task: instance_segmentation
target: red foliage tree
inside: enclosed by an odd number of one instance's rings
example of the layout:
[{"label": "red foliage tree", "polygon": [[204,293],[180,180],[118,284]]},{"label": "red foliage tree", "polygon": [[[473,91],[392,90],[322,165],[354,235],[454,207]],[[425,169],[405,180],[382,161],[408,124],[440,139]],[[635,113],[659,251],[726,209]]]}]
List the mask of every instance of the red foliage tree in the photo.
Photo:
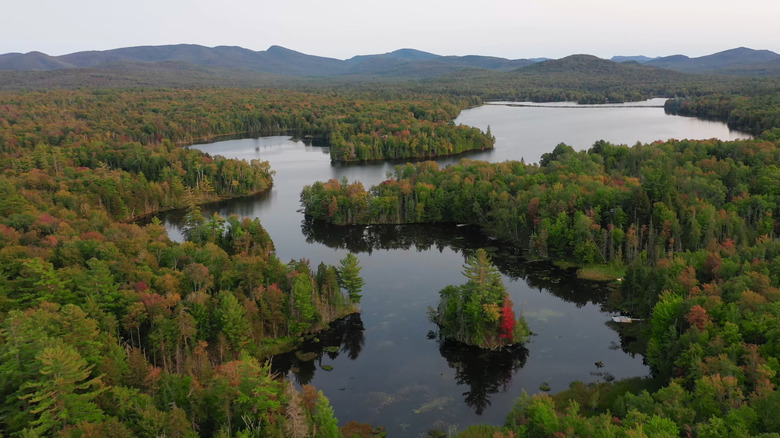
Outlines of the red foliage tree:
[{"label": "red foliage tree", "polygon": [[500,328],[501,332],[500,337],[507,340],[511,343],[513,340],[514,327],[516,322],[515,314],[513,308],[513,304],[509,297],[505,296],[503,305],[501,309],[501,319]]},{"label": "red foliage tree", "polygon": [[705,309],[701,306],[697,304],[692,306],[690,310],[686,316],[686,320],[692,325],[697,327],[699,330],[703,330],[705,326],[712,322]]}]

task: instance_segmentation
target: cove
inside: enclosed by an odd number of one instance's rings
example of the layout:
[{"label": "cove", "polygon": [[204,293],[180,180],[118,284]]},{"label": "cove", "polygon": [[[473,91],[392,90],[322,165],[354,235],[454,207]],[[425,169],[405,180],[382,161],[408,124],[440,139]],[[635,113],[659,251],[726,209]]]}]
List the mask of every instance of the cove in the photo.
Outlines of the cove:
[{"label": "cove", "polygon": [[[309,382],[325,392],[342,424],[352,420],[384,425],[390,436],[418,435],[432,428],[445,430],[481,423],[501,424],[513,402],[524,390],[534,394],[545,381],[554,392],[566,389],[572,380],[591,381],[647,375],[648,371],[628,334],[622,334],[601,307],[609,293],[598,285],[574,280],[571,272],[559,270],[546,263],[524,261],[522,252],[510,244],[491,238],[476,227],[449,225],[428,226],[336,227],[307,220],[298,212],[300,188],[314,181],[345,177],[369,185],[383,181],[396,163],[374,163],[362,165],[331,165],[327,149],[282,137],[252,138],[195,146],[210,154],[236,158],[269,160],[276,173],[273,190],[263,195],[204,206],[202,213],[259,217],[275,243],[277,256],[284,261],[306,257],[316,266],[320,261],[335,264],[350,251],[358,254],[365,282],[361,314],[349,316],[296,352],[275,358],[275,369],[302,384]],[[650,102],[647,107],[573,108],[549,106],[525,107],[490,105],[463,111],[456,121],[485,129],[489,125],[496,138],[495,150],[470,154],[464,158],[494,161],[511,159],[535,162],[561,141],[584,150],[600,139],[627,144],[672,138],[720,138],[725,140],[742,136],[717,123],[666,115]],[[524,314],[535,335],[529,343],[505,354],[490,354],[440,340],[430,332],[436,328],[427,318],[427,308],[438,303],[438,291],[448,284],[461,284],[463,259],[478,248],[486,248],[501,272],[518,314]],[[171,235],[176,239],[180,221],[174,213],[164,218]],[[437,160],[441,166],[459,161],[462,156]]]}]

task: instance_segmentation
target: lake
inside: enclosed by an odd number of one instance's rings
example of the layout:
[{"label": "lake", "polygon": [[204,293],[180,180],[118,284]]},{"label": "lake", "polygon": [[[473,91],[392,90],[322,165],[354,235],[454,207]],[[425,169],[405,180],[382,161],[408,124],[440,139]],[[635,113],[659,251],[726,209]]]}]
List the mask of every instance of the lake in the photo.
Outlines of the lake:
[{"label": "lake", "polygon": [[[298,197],[303,186],[318,180],[346,177],[370,185],[383,181],[395,164],[331,165],[327,148],[312,146],[282,136],[252,139],[232,140],[194,146],[210,154],[235,158],[268,160],[276,173],[272,190],[262,195],[204,206],[202,213],[259,217],[273,240],[280,260],[308,258],[314,267],[321,261],[334,265],[350,251],[357,254],[365,281],[360,315],[351,316],[295,353],[276,357],[273,368],[299,383],[313,384],[327,395],[342,425],[351,420],[385,426],[389,436],[412,436],[426,433],[430,429],[455,430],[476,423],[502,424],[514,401],[524,391],[535,394],[544,382],[555,392],[567,389],[571,382],[643,376],[649,373],[630,335],[617,326],[600,307],[609,293],[601,286],[580,281],[546,263],[524,261],[520,250],[467,225],[337,227],[304,219]],[[496,139],[495,150],[436,160],[443,166],[464,158],[493,161],[520,160],[535,162],[562,141],[578,149],[588,149],[597,139],[628,145],[672,138],[743,138],[747,135],[729,131],[725,124],[663,114],[663,98],[636,104],[585,108],[562,104],[535,106],[512,106],[497,103],[463,111],[455,122],[491,130]],[[427,308],[438,304],[438,291],[449,284],[463,284],[462,268],[465,256],[479,248],[486,248],[501,271],[517,313],[525,316],[534,335],[528,344],[507,352],[483,352],[440,340],[433,333],[437,327],[427,320]],[[181,241],[180,214],[170,213],[163,218],[172,238]]]}]

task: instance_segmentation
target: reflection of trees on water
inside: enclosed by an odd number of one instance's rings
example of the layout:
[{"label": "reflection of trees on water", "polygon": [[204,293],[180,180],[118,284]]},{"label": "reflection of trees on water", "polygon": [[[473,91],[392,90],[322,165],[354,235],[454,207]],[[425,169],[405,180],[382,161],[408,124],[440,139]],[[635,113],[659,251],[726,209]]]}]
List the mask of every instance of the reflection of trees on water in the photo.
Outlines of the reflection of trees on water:
[{"label": "reflection of trees on water", "polygon": [[363,322],[360,314],[355,313],[331,323],[330,328],[315,335],[305,341],[297,351],[274,356],[272,360],[272,371],[279,374],[293,373],[297,382],[302,385],[311,382],[318,366],[322,367],[322,360],[325,355],[333,361],[342,353],[346,354],[351,360],[357,359],[365,343]]},{"label": "reflection of trees on water", "polygon": [[414,248],[421,252],[435,248],[440,251],[450,248],[463,254],[464,259],[472,255],[478,248],[483,248],[490,253],[494,265],[504,274],[513,279],[523,279],[531,288],[548,291],[557,297],[581,307],[589,303],[604,304],[609,294],[606,289],[590,282],[576,281],[573,272],[561,269],[550,263],[541,261],[537,262],[525,260],[521,249],[505,241],[491,238],[474,226],[457,226],[453,224],[421,225],[414,224],[404,225],[341,226],[329,224],[323,221],[317,221],[307,217],[302,223],[302,231],[308,243],[318,242],[332,248],[345,249],[354,253],[371,253],[375,250],[409,250]]},{"label": "reflection of trees on water", "polygon": [[644,355],[646,351],[648,338],[648,330],[646,322],[635,322],[628,324],[609,321],[604,323],[618,333],[620,344],[615,349],[619,348],[631,357],[638,355]]},{"label": "reflection of trees on water", "polygon": [[501,391],[505,391],[511,382],[513,375],[524,366],[528,356],[528,350],[521,345],[516,345],[497,350],[487,350],[448,339],[439,339],[439,352],[446,360],[449,366],[455,370],[455,378],[458,384],[468,385],[470,389],[463,394],[467,405],[474,410],[476,414],[481,415],[490,404],[490,396]]},{"label": "reflection of trees on water", "polygon": [[[202,215],[208,220],[215,212],[226,218],[234,214],[241,218],[247,217],[252,218],[256,216],[255,211],[257,203],[270,198],[270,191],[242,197],[223,200],[207,203],[200,206]],[[134,223],[143,226],[150,224],[155,217],[165,223],[174,224],[179,227],[183,226],[185,217],[187,212],[186,208],[165,211],[154,215],[143,216],[135,220]]]}]

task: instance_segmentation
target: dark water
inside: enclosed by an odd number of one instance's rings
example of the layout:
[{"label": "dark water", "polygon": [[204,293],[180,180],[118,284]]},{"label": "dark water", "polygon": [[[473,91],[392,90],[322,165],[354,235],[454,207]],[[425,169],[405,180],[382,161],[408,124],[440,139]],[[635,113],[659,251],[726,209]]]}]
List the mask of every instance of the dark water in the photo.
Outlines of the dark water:
[{"label": "dark water", "polygon": [[[533,394],[546,381],[554,392],[566,389],[573,380],[591,382],[609,375],[619,378],[647,375],[648,371],[640,356],[629,354],[632,338],[621,337],[601,306],[608,292],[596,285],[574,280],[570,272],[561,271],[545,263],[527,263],[518,249],[483,234],[478,228],[457,225],[338,227],[306,220],[299,211],[299,195],[303,184],[345,176],[369,186],[383,180],[394,164],[331,165],[327,149],[280,137],[234,140],[197,146],[212,155],[269,160],[276,173],[274,188],[267,194],[250,199],[233,200],[205,207],[203,213],[259,217],[274,241],[281,261],[307,256],[315,267],[320,261],[335,264],[350,251],[358,254],[365,282],[360,314],[338,322],[330,332],[323,333],[296,353],[275,358],[275,368],[300,383],[309,383],[326,392],[342,424],[352,420],[384,425],[390,436],[416,436],[432,428],[454,431],[475,423],[502,423],[513,402],[524,390]],[[494,161],[523,158],[533,163],[561,141],[583,150],[599,139],[625,144],[671,138],[734,138],[723,124],[665,115],[662,108],[525,108],[491,105],[464,111],[456,121],[486,129],[489,124],[497,140],[495,150],[473,154],[467,158]],[[433,332],[436,326],[427,320],[427,307],[437,305],[438,291],[447,285],[464,283],[461,272],[465,256],[479,248],[486,248],[501,271],[517,312],[525,316],[535,336],[524,346],[505,352],[484,352],[438,339]],[[181,239],[175,213],[164,220],[173,238]],[[459,161],[460,157],[438,160],[442,165]],[[602,361],[605,367],[596,369],[596,361]]]}]

